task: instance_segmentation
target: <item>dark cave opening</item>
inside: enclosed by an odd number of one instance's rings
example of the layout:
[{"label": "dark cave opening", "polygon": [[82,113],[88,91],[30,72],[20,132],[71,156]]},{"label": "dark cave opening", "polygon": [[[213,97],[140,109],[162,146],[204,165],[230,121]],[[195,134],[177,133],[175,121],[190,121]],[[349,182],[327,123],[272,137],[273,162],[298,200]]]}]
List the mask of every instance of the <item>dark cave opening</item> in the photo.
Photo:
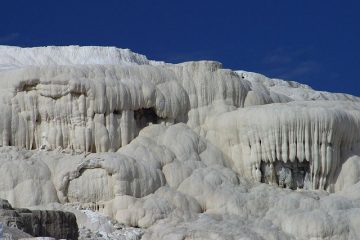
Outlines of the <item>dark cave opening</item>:
[{"label": "dark cave opening", "polygon": [[165,120],[164,119],[157,116],[154,108],[142,108],[144,109],[139,109],[134,111],[134,118],[138,129],[141,129],[149,125],[150,123],[155,124],[160,123],[161,120]]}]

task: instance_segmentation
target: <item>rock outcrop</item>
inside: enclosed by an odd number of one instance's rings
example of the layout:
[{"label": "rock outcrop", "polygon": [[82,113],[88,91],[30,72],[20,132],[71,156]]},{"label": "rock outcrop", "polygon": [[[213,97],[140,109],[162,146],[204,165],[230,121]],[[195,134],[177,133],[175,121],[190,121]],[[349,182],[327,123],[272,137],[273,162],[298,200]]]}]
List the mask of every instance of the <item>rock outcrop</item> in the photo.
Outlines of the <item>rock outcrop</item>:
[{"label": "rock outcrop", "polygon": [[[60,211],[46,211],[36,210],[30,211],[29,209],[25,209],[13,208],[6,200],[0,199],[0,224],[7,227],[12,228],[16,228],[23,232],[28,234],[20,234],[26,237],[52,237],[58,239],[78,239],[78,228],[75,215],[73,213]],[[13,238],[17,236],[12,236]]]}]

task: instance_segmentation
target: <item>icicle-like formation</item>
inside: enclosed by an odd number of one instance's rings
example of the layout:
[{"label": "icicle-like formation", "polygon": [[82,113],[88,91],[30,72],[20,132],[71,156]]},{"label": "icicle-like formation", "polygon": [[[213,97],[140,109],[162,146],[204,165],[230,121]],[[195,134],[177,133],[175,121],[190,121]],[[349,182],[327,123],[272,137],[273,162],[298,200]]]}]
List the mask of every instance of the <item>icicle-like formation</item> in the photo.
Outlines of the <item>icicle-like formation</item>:
[{"label": "icicle-like formation", "polygon": [[[0,120],[0,146],[12,145],[30,149],[50,149],[63,148],[78,152],[95,152],[116,151],[136,137],[141,129],[152,123],[161,123],[192,122],[195,126],[206,118],[197,112],[198,108],[221,102],[226,105],[237,107],[242,107],[249,87],[247,81],[241,81],[238,75],[234,74],[229,70],[220,69],[221,65],[214,62],[197,62],[162,66],[140,65],[96,65],[28,67],[23,69],[11,70],[0,72],[0,85],[2,100],[0,107],[3,114]],[[187,114],[191,109],[199,115],[190,119]]]},{"label": "icicle-like formation", "polygon": [[[172,74],[168,71],[164,71],[168,78],[162,78],[161,71],[149,66],[107,67],[103,66],[75,67],[55,66],[57,67],[39,67],[22,70],[6,72],[1,76],[2,82],[8,78],[12,82],[13,86],[7,89],[13,93],[12,97],[3,99],[0,138],[1,145],[13,145],[29,149],[40,148],[44,149],[67,148],[82,152],[87,151],[98,152],[115,151],[121,146],[131,141],[137,134],[139,129],[134,118],[134,111],[141,109],[153,109],[155,117],[162,118],[179,119],[186,113],[189,107],[187,96],[181,85],[174,81],[166,81]],[[173,89],[172,95],[164,95],[164,88]],[[141,127],[147,126],[144,122]],[[155,123],[158,119],[152,119]]]},{"label": "icicle-like formation", "polygon": [[[360,104],[347,102],[317,101],[319,102],[295,102],[284,104],[273,104],[239,109],[233,112],[223,114],[211,120],[206,124],[207,138],[225,151],[238,171],[260,182],[265,171],[261,171],[261,165],[265,164],[269,167],[274,164],[273,169],[278,162],[290,165],[291,170],[301,163],[309,162],[310,168],[310,179],[313,189],[329,189],[330,191],[336,175],[336,170],[341,164],[341,152],[360,142]],[[284,171],[288,168],[283,165]],[[280,176],[278,170],[276,176]]]},{"label": "icicle-like formation", "polygon": [[[78,152],[95,152],[116,151],[134,139],[141,129],[152,123],[162,123],[169,124],[184,122],[198,133],[206,132],[230,157],[236,169],[261,182],[264,177],[264,163],[282,162],[286,164],[297,162],[301,165],[305,161],[311,163],[311,176],[313,188],[325,188],[339,163],[339,157],[343,148],[357,141],[354,136],[357,117],[353,117],[358,111],[359,98],[343,94],[334,94],[314,91],[310,87],[298,83],[266,78],[259,74],[223,69],[220,63],[211,61],[189,62],[178,64],[163,64],[147,60],[144,56],[123,49],[94,47],[55,47],[26,49],[0,46],[0,107],[2,114],[0,118],[0,146],[12,145],[30,149],[55,149],[60,148]],[[222,126],[217,130],[203,127],[205,122],[214,117],[223,119],[217,123]],[[299,100],[337,100],[333,102],[323,102],[319,101],[293,104],[288,102]],[[268,103],[267,107],[251,107]],[[338,100],[351,100],[343,104]],[[277,172],[277,185],[281,175]],[[227,113],[243,107],[234,113]],[[234,119],[241,119],[234,125]],[[7,69],[1,66],[13,66]]]}]

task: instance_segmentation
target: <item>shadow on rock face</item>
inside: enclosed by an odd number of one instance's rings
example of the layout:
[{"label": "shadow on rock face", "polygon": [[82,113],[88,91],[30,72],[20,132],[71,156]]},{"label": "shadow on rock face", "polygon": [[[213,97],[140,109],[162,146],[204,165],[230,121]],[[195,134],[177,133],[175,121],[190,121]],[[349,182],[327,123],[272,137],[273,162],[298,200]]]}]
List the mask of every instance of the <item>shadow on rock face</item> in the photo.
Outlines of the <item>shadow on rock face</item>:
[{"label": "shadow on rock face", "polygon": [[298,189],[311,189],[311,182],[310,175],[311,177],[310,168],[310,163],[307,161],[299,162],[297,159],[293,162],[287,161],[286,163],[277,160],[273,163],[267,163],[263,161],[261,163],[260,168],[262,175],[261,182],[279,186],[279,187],[293,189],[293,190]]}]

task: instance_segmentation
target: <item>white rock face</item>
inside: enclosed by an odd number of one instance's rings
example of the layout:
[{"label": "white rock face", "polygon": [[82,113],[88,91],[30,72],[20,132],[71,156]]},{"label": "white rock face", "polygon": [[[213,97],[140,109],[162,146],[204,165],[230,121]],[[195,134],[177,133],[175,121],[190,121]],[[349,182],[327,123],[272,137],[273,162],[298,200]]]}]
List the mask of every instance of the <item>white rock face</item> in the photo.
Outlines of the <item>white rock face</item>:
[{"label": "white rock face", "polygon": [[[303,84],[268,78],[260,74],[222,69],[221,63],[206,61],[170,64],[148,60],[145,56],[121,49],[100,47],[65,47],[25,48],[0,46],[0,177],[0,198],[5,198],[16,207],[41,206],[57,203],[75,205],[104,214],[130,227],[141,227],[145,239],[359,239],[360,207],[360,99],[354,96],[316,91]],[[88,222],[82,219],[83,226],[89,228]],[[114,229],[103,230],[110,234]]]},{"label": "white rock face", "polygon": [[327,189],[333,192],[337,177],[339,168],[342,162],[341,155],[350,149],[356,148],[360,140],[358,133],[360,114],[360,104],[342,101],[319,101],[315,103],[307,101],[298,101],[285,104],[273,104],[242,108],[214,117],[206,123],[206,137],[223,151],[233,162],[233,169],[242,175],[256,180],[256,171],[262,163],[268,165],[275,172],[275,164],[282,164],[298,165],[306,164],[310,166],[307,171],[312,184],[311,189]]}]

